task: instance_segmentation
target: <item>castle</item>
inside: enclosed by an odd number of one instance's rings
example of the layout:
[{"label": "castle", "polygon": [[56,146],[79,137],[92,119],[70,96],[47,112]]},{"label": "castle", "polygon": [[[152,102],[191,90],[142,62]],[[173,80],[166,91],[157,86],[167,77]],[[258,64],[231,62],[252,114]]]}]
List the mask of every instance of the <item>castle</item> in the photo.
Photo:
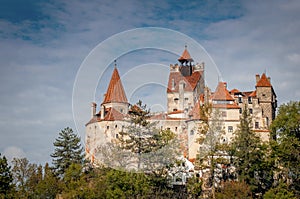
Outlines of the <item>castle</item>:
[{"label": "castle", "polygon": [[[201,122],[200,111],[200,106],[205,103],[209,102],[212,106],[212,110],[216,110],[220,113],[218,119],[222,120],[222,127],[225,133],[222,137],[221,142],[230,142],[236,129],[239,124],[242,111],[246,104],[252,117],[253,125],[253,131],[259,135],[263,141],[268,141],[270,136],[269,127],[274,119],[277,105],[276,95],[273,88],[269,76],[268,78],[264,72],[261,76],[256,74],[255,90],[249,91],[241,91],[237,89],[228,90],[227,82],[219,82],[217,88],[213,91],[205,86],[205,78],[204,74],[205,67],[204,63],[199,64],[195,64],[191,56],[186,47],[178,60],[178,64],[171,64],[167,89],[167,112],[163,113],[153,114],[150,120],[156,123],[157,127],[161,129],[168,129],[177,134],[182,143],[182,154],[191,161],[195,160],[196,156],[199,152],[199,144],[195,141],[199,135],[198,130]],[[97,112],[97,104],[93,102],[91,108],[91,118],[86,125],[86,137],[85,141],[86,151],[86,157],[93,163],[97,154],[97,150],[98,146],[107,142],[111,142],[118,137],[123,128],[130,123],[126,119],[129,108],[129,103],[116,66],[115,66],[103,101]]]}]

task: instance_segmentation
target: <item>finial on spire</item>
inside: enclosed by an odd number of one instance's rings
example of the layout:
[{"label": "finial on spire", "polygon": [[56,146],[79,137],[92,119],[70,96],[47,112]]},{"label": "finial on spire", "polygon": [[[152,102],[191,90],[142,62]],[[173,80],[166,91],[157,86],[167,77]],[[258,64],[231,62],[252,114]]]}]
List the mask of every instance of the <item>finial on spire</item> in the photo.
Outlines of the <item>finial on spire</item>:
[{"label": "finial on spire", "polygon": [[185,42],[185,49],[187,49],[187,44]]},{"label": "finial on spire", "polygon": [[116,60],[114,60],[114,67],[116,68],[117,67]]}]

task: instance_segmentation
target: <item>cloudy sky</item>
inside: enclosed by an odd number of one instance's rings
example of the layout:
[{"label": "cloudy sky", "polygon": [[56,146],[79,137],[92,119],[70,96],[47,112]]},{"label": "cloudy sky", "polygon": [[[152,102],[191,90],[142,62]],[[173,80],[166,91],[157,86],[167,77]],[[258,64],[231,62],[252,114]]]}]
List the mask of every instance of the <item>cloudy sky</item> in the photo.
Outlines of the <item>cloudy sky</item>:
[{"label": "cloudy sky", "polygon": [[[99,59],[109,51],[94,50],[102,43],[110,38],[119,36],[123,32],[137,28],[156,27],[170,29],[183,34],[201,44],[215,64],[222,80],[228,82],[228,89],[236,88],[247,91],[255,89],[255,74],[266,72],[271,79],[279,104],[300,99],[299,79],[300,51],[300,2],[296,0],[292,1],[216,1],[172,1],[98,0],[92,1],[26,0],[2,0],[0,8],[0,134],[0,152],[9,157],[27,157],[31,162],[40,163],[51,162],[50,154],[53,150],[53,142],[60,130],[68,126],[76,130],[84,140],[84,121],[88,122],[90,107],[89,102],[76,109],[78,93],[72,94],[77,89],[76,84],[78,78],[89,79],[89,75],[83,74],[83,66],[91,54],[98,55]],[[121,56],[115,57],[129,101],[133,103],[140,97],[154,109],[165,110],[165,84],[167,80],[168,64],[175,63],[181,46],[183,51],[185,45],[192,46],[190,39],[175,41],[174,50],[162,49],[143,49],[131,51]],[[97,83],[91,84],[93,93],[80,92],[80,96],[91,95],[90,100],[100,104],[114,65],[112,60],[95,60],[101,70],[90,70],[88,74],[98,76]],[[201,52],[194,52],[190,49],[190,53],[194,58]],[[78,112],[83,113],[80,119],[74,119],[73,115],[78,117]],[[142,79],[147,79],[148,84],[140,83]],[[152,41],[148,34],[144,40]],[[157,38],[158,43],[167,39]],[[117,43],[120,47],[124,40]]]}]

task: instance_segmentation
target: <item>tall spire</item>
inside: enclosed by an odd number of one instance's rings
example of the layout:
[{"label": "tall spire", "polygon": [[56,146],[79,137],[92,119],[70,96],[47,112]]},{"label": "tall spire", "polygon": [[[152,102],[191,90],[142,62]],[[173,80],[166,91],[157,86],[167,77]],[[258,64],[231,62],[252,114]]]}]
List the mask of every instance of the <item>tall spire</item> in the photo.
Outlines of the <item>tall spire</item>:
[{"label": "tall spire", "polygon": [[128,103],[128,102],[123,86],[120,78],[119,73],[116,66],[116,62],[115,60],[115,65],[113,73],[104,99],[102,104],[115,102],[124,103]]}]

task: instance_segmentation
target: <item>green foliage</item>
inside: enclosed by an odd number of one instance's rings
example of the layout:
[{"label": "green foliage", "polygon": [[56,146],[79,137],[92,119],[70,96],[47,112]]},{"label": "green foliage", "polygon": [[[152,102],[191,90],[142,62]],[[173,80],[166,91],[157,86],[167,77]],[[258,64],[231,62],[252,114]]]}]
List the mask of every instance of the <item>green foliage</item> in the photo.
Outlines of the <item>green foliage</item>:
[{"label": "green foliage", "polygon": [[43,198],[48,199],[55,198],[60,189],[59,184],[59,182],[52,170],[49,167],[48,163],[46,163],[44,168],[44,172],[43,179],[36,185],[34,195],[38,198]]},{"label": "green foliage", "polygon": [[225,181],[222,187],[216,194],[216,199],[252,199],[252,194],[250,189],[248,185],[244,182],[227,181],[226,183]]},{"label": "green foliage", "polygon": [[112,170],[107,173],[106,183],[107,181],[107,187],[106,194],[108,198],[140,198],[144,197],[149,196],[151,190],[150,183],[146,176],[142,173],[138,173],[128,172],[116,170]]},{"label": "green foliage", "polygon": [[198,130],[199,134],[198,143],[200,144],[199,155],[197,156],[197,160],[196,165],[203,169],[209,168],[209,171],[204,179],[204,183],[205,187],[210,188],[211,186],[211,193],[214,197],[215,187],[214,185],[217,181],[222,180],[218,177],[217,173],[221,169],[217,169],[217,165],[227,163],[225,158],[221,157],[224,155],[224,147],[221,141],[223,136],[225,132],[223,128],[224,124],[221,118],[219,109],[212,109],[212,104],[205,104],[200,107],[200,116],[202,120]]},{"label": "green foliage", "polygon": [[191,198],[199,198],[202,192],[202,186],[203,182],[199,179],[201,178],[195,176],[195,177],[188,179],[187,185],[187,189],[188,193]]},{"label": "green foliage", "polygon": [[289,190],[286,184],[282,183],[281,183],[276,187],[271,189],[267,192],[265,194],[263,197],[265,199],[296,199],[296,196],[295,198],[294,193]]},{"label": "green foliage", "polygon": [[273,138],[274,139],[272,147],[273,149],[273,156],[275,157],[278,168],[278,176],[289,185],[289,189],[295,193],[299,198],[300,196],[300,140],[300,101],[298,102],[290,102],[286,104],[281,105],[279,108],[278,114],[271,126]]},{"label": "green foliage", "polygon": [[59,137],[56,139],[54,143],[55,149],[53,154],[51,154],[51,157],[53,157],[53,162],[54,168],[59,177],[63,177],[63,176],[70,165],[74,163],[79,164],[83,164],[84,160],[83,161],[84,158],[83,149],[80,142],[80,138],[75,134],[71,128],[67,127],[59,133]]},{"label": "green foliage", "polygon": [[260,139],[252,130],[252,120],[249,113],[247,106],[245,106],[240,121],[240,125],[235,133],[235,137],[233,140],[230,151],[234,157],[234,165],[237,169],[238,176],[240,181],[243,181],[249,185],[252,191],[257,194],[261,194],[271,187],[273,182],[272,163],[268,156],[269,152],[270,153],[268,145],[262,143]]},{"label": "green foliage", "polygon": [[175,142],[174,141],[176,137],[174,133],[169,130],[160,130],[156,128],[154,123],[150,123],[148,120],[150,116],[150,113],[145,104],[144,106],[140,100],[139,102],[134,105],[130,107],[129,114],[131,124],[123,129],[119,134],[118,140],[116,148],[118,148],[122,150],[121,154],[127,157],[129,155],[124,153],[129,151],[130,155],[131,161],[136,161],[138,170],[157,170],[153,167],[161,168],[162,165],[169,164],[170,161],[175,159],[175,154],[178,150],[174,149]]},{"label": "green foliage", "polygon": [[150,118],[150,110],[148,110],[146,105],[143,105],[141,100],[139,100],[136,104],[131,106],[129,112],[131,122],[136,125],[143,126],[145,126],[144,127],[149,125],[149,122],[146,120]]},{"label": "green foliage", "polygon": [[14,183],[16,187],[16,191],[17,191],[16,195],[21,198],[26,198],[31,196],[34,195],[34,191],[35,187],[41,180],[42,176],[41,177],[41,172],[39,173],[37,168],[39,167],[35,164],[29,163],[28,159],[27,158],[23,158],[17,159],[19,158],[14,158],[12,162],[13,165],[12,172],[14,180]]},{"label": "green foliage", "polygon": [[[220,111],[216,109],[217,110],[212,110],[212,108],[210,104],[205,104],[200,107],[200,112],[204,119],[203,118],[202,122],[199,127],[199,139],[197,140],[200,145],[200,149],[201,153],[199,154],[200,162],[210,162],[211,168],[211,170],[215,166],[214,164],[218,162],[219,163],[214,157],[220,155],[219,153],[223,146],[220,142],[221,139],[225,132],[223,128],[223,120],[220,119]],[[203,164],[202,167],[204,166]]]},{"label": "green foliage", "polygon": [[62,188],[63,189],[61,195],[64,198],[90,198],[94,196],[92,192],[89,188],[89,186],[86,178],[87,176],[83,171],[82,165],[73,163],[69,167],[66,171],[63,179]]},{"label": "green foliage", "polygon": [[1,152],[0,155],[0,198],[2,198],[2,196],[5,196],[11,193],[13,186],[12,188],[12,184],[13,178],[11,172],[11,167],[8,165],[6,157],[1,155]]}]

